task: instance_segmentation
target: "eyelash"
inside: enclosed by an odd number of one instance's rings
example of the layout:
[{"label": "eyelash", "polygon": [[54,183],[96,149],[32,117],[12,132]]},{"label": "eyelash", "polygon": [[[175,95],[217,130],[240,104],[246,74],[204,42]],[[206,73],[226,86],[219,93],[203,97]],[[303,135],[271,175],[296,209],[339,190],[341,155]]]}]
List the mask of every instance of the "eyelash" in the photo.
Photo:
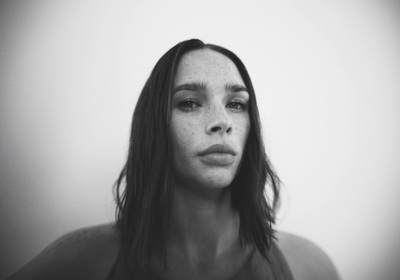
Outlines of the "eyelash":
[{"label": "eyelash", "polygon": [[[184,111],[190,111],[196,108],[201,107],[202,107],[197,101],[191,100],[184,100],[178,104],[178,107]],[[247,108],[245,103],[241,101],[237,100],[233,100],[226,106],[229,108],[231,108],[238,111],[243,111]],[[229,107],[233,104],[240,107],[241,108]]]},{"label": "eyelash", "polygon": [[234,109],[242,111],[246,109],[246,104],[243,102],[238,100],[234,100],[228,104],[228,106],[233,104],[238,105],[242,108],[234,108]]},{"label": "eyelash", "polygon": [[[189,111],[194,109],[198,107],[200,107],[202,106],[195,101],[193,100],[185,100],[183,101],[178,104],[179,108],[183,110],[184,111]],[[196,105],[196,107],[193,107],[193,105]],[[188,105],[190,106],[187,106]]]}]

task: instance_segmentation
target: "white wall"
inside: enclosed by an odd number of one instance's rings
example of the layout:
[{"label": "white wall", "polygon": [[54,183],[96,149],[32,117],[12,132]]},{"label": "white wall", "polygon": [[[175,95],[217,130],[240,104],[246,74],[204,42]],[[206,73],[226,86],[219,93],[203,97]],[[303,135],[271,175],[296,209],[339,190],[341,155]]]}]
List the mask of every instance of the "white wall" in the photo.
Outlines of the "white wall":
[{"label": "white wall", "polygon": [[252,0],[244,1],[111,1],[61,1],[1,1],[0,6],[0,219],[0,278],[7,276],[30,259],[57,237],[71,230],[113,220],[114,208],[111,187],[123,163],[126,154],[131,114],[139,92],[155,63],[164,52],[178,42],[193,37],[228,47],[237,53],[246,64],[254,82],[262,118],[268,151],[284,183],[284,198],[279,228],[305,236],[320,245],[334,260],[343,279],[398,279],[400,251],[400,207],[397,201],[400,196],[400,4],[395,1],[258,1]]}]

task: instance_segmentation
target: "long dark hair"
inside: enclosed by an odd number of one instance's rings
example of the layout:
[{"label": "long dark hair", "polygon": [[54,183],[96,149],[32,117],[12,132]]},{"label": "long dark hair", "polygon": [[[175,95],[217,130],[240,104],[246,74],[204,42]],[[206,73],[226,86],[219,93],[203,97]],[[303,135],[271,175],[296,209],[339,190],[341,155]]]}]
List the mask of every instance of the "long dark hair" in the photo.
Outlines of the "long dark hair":
[{"label": "long dark hair", "polygon": [[[153,69],[140,95],[133,115],[128,156],[126,163],[115,185],[115,193],[117,205],[116,214],[117,226],[121,232],[123,252],[127,261],[133,266],[148,268],[155,259],[161,259],[164,265],[167,258],[166,245],[166,234],[169,224],[173,199],[173,189],[174,174],[170,132],[171,100],[175,77],[180,59],[187,52],[200,49],[211,49],[224,55],[233,61],[238,69],[250,95],[249,104],[249,113],[251,126],[240,169],[231,185],[233,206],[240,212],[240,243],[254,244],[262,256],[268,260],[268,253],[274,234],[272,226],[275,220],[275,212],[279,196],[279,180],[266,155],[261,133],[261,125],[253,86],[249,75],[243,63],[234,53],[222,47],[210,44],[204,44],[201,40],[193,39],[179,43],[162,56]],[[265,194],[265,184],[271,188],[273,196],[269,199]]]}]

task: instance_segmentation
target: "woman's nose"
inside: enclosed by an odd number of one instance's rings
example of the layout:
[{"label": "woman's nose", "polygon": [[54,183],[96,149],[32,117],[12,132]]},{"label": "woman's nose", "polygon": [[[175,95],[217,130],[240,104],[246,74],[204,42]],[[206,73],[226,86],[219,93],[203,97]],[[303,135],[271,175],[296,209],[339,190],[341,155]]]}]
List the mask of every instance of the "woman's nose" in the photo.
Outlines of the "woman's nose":
[{"label": "woman's nose", "polygon": [[207,133],[207,134],[220,133],[230,133],[232,130],[232,123],[230,118],[226,111],[225,107],[223,108],[215,108],[209,112],[208,111],[209,117],[209,123],[206,129]]}]

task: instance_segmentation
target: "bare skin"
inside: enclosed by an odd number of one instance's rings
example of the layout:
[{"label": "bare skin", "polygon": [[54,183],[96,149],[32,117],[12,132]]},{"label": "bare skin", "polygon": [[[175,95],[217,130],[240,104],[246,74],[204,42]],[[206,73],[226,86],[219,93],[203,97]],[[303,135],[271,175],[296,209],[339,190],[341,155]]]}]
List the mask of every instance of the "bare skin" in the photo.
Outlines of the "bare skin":
[{"label": "bare skin", "polygon": [[174,212],[171,230],[168,235],[168,241],[169,261],[172,268],[168,275],[164,275],[165,279],[232,279],[242,271],[246,269],[246,264],[251,255],[252,250],[248,247],[242,248],[239,243],[239,214],[232,207],[230,203],[230,190],[226,189],[217,193],[211,190],[208,198],[201,198],[185,194],[177,195],[177,206],[174,210]]},{"label": "bare skin", "polygon": [[8,279],[100,279],[106,279],[106,278],[114,263],[119,251],[119,234],[112,224],[104,225],[78,230],[65,235],[58,239],[50,245],[37,256]]},{"label": "bare skin", "polygon": [[[117,258],[119,251],[119,244],[120,240],[118,231],[113,224],[106,224],[72,232],[58,239],[48,247],[41,253],[7,280],[54,279],[99,280],[107,278]],[[296,280],[334,280],[339,279],[336,269],[325,253],[317,246],[311,242],[296,235],[281,232],[277,234],[279,248],[283,253]]]},{"label": "bare skin", "polygon": [[326,253],[318,246],[309,240],[299,236],[290,233],[278,232],[277,236],[278,242],[295,279],[302,280],[310,279],[311,280],[323,279],[330,280],[338,280],[340,277],[334,265]]}]

